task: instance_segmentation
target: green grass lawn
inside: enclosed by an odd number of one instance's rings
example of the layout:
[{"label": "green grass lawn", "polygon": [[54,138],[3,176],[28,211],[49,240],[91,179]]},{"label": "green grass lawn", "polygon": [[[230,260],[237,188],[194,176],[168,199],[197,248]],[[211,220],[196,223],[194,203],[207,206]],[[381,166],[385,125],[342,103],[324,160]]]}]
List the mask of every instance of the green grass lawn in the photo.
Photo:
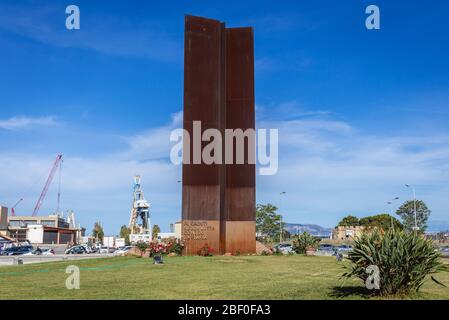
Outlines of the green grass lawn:
[{"label": "green grass lawn", "polygon": [[[121,257],[83,260],[0,267],[0,299],[365,299],[369,298],[369,293],[365,290],[361,281],[356,279],[343,281],[339,276],[344,272],[343,263],[339,263],[332,257],[278,256],[249,256],[227,257],[217,256],[215,257],[166,257],[164,265],[153,265],[151,260],[147,258]],[[409,297],[415,299],[449,299],[449,288],[440,287],[430,280],[423,287],[420,293]],[[67,265],[77,265],[80,269],[80,290],[68,290],[65,286],[65,280],[69,275],[64,272]],[[449,286],[449,272],[436,275],[438,279]]]}]

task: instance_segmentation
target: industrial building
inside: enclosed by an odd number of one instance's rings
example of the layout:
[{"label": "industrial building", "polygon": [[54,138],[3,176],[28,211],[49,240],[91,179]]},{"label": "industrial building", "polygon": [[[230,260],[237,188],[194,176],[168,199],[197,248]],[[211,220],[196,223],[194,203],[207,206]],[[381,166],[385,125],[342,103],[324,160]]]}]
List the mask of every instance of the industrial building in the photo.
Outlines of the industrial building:
[{"label": "industrial building", "polygon": [[28,241],[33,244],[68,244],[79,243],[84,235],[85,229],[80,227],[76,227],[74,223],[74,213],[70,214],[68,219],[65,219],[59,215],[37,216],[9,216],[7,207],[0,207],[0,233],[13,239],[18,242]]},{"label": "industrial building", "polygon": [[14,239],[18,243],[27,241],[33,244],[71,244],[80,243],[86,230],[76,225],[74,211],[69,211],[65,220],[60,210],[60,201],[61,195],[60,182],[58,186],[57,207],[57,214],[45,216],[39,216],[39,212],[51,184],[56,173],[59,167],[59,183],[61,180],[61,165],[63,161],[63,155],[58,153],[45,184],[31,215],[25,216],[17,216],[14,209],[23,199],[22,197],[15,205],[11,207],[11,215],[8,214],[8,208],[0,206],[0,235],[4,235]]}]

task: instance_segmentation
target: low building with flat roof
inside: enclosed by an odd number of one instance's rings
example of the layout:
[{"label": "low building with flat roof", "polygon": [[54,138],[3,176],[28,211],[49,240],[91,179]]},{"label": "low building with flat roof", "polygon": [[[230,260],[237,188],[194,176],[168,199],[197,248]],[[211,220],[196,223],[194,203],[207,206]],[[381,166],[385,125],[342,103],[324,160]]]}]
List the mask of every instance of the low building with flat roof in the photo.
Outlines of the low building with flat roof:
[{"label": "low building with flat roof", "polygon": [[51,215],[47,216],[8,216],[8,227],[9,235],[19,242],[27,240],[33,244],[70,244],[81,243],[81,240],[85,233],[85,229],[80,227],[79,228],[71,227],[70,225],[65,219],[58,215]]},{"label": "low building with flat roof", "polygon": [[333,230],[332,235],[332,239],[335,240],[348,240],[352,241],[355,237],[359,237],[363,232],[365,227],[361,226],[338,226]]},{"label": "low building with flat roof", "polygon": [[70,228],[69,223],[63,218],[58,215],[49,215],[47,216],[8,216],[8,223],[10,228],[20,227],[25,225],[32,224],[37,224],[46,226],[50,227],[65,228]]}]

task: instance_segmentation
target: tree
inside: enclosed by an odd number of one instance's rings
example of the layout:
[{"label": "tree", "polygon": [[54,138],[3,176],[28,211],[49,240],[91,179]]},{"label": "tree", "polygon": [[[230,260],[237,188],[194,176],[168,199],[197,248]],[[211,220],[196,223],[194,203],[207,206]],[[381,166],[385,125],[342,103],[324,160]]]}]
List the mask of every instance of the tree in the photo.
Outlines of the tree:
[{"label": "tree", "polygon": [[153,240],[156,239],[157,239],[158,235],[161,231],[159,226],[158,225],[154,225],[152,229],[152,236]]},{"label": "tree", "polygon": [[96,240],[96,242],[102,242],[104,237],[104,232],[100,222],[95,222],[94,227],[92,231],[92,235]]},{"label": "tree", "polygon": [[348,227],[351,226],[358,226],[360,225],[360,221],[357,217],[349,215],[345,217],[338,223],[338,226]]},{"label": "tree", "polygon": [[380,214],[378,215],[370,216],[362,218],[359,221],[361,226],[362,226],[368,229],[372,229],[377,228],[386,231],[390,230],[392,226],[395,230],[401,230],[405,229],[401,222],[397,219],[387,214]]},{"label": "tree", "polygon": [[[402,220],[404,226],[407,231],[412,231],[415,225],[414,201],[412,200],[407,201],[397,209],[396,214],[400,216]],[[426,204],[421,200],[416,200],[416,224],[421,232],[425,231],[427,227],[427,221],[431,213]]]},{"label": "tree", "polygon": [[120,230],[120,237],[125,239],[125,243],[126,245],[130,245],[130,236],[129,238],[130,233],[130,229],[125,225],[123,225]]},{"label": "tree", "polygon": [[293,243],[293,250],[297,253],[304,254],[309,248],[313,248],[316,249],[321,239],[315,237],[306,232],[305,232],[300,235],[296,235],[294,238]]},{"label": "tree", "polygon": [[[276,241],[280,238],[281,225],[283,229],[284,229],[284,223],[281,224],[281,216],[278,214],[276,212],[278,208],[272,204],[268,204],[264,205],[258,204],[256,208],[256,231],[258,239],[267,242],[271,242]],[[283,230],[283,235],[287,231]]]}]

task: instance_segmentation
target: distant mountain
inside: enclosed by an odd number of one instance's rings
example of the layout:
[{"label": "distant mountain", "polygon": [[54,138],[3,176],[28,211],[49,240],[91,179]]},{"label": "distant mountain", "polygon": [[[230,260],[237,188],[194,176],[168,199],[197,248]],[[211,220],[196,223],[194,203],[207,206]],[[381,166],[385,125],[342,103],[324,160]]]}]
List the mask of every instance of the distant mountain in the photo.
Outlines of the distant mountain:
[{"label": "distant mountain", "polygon": [[307,232],[312,235],[314,236],[323,237],[330,237],[332,230],[331,228],[327,228],[312,224],[301,224],[289,223],[285,223],[285,229],[292,234],[302,234],[303,232]]},{"label": "distant mountain", "polygon": [[[285,229],[292,234],[300,234],[304,232],[308,232],[312,235],[322,237],[330,237],[333,229],[331,228],[327,228],[312,224],[303,224],[289,223],[285,223]],[[434,220],[432,221],[428,221],[428,225],[427,232],[430,233],[435,233],[443,231],[449,231],[449,221]]]}]

